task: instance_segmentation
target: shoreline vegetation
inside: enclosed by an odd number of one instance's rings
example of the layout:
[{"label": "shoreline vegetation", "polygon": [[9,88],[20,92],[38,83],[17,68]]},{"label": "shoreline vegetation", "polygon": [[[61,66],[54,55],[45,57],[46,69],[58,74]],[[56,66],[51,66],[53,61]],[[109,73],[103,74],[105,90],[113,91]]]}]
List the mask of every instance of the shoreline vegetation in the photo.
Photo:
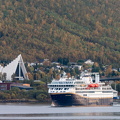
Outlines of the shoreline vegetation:
[{"label": "shoreline vegetation", "polygon": [[8,103],[21,102],[38,102],[38,100],[34,100],[22,99],[9,99],[7,100],[0,100],[0,103]]},{"label": "shoreline vegetation", "polygon": [[51,100],[45,101],[34,100],[26,99],[7,99],[9,100],[5,99],[7,100],[0,100],[0,103],[51,103]]}]

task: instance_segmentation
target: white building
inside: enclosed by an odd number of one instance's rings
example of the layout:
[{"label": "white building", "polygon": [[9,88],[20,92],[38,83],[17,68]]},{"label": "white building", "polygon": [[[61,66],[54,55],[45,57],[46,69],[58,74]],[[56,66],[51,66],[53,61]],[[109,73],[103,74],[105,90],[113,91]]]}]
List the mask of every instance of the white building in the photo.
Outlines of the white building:
[{"label": "white building", "polygon": [[92,65],[95,63],[91,61],[93,60],[88,59],[88,60],[83,63],[87,64]]},{"label": "white building", "polygon": [[15,78],[19,80],[29,79],[28,78],[28,77],[26,69],[22,58],[21,53],[19,56],[6,66],[4,67],[0,66],[0,72],[3,73],[1,74],[6,73],[6,80],[12,81],[12,76],[15,75]]}]

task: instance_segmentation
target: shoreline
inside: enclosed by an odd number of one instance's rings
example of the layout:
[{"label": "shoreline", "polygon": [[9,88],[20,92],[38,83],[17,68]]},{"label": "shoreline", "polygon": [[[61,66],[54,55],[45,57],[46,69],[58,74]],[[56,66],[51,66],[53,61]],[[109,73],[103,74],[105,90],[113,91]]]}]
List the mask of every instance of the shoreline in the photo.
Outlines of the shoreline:
[{"label": "shoreline", "polygon": [[52,101],[43,101],[33,100],[29,100],[25,99],[27,100],[19,99],[11,99],[9,100],[0,100],[0,103],[46,103],[46,102],[50,103]]},{"label": "shoreline", "polygon": [[[0,103],[51,103],[51,101],[50,100],[44,101],[33,100],[27,99],[10,99],[8,100],[0,100]],[[120,99],[113,99],[113,104],[120,103]]]}]

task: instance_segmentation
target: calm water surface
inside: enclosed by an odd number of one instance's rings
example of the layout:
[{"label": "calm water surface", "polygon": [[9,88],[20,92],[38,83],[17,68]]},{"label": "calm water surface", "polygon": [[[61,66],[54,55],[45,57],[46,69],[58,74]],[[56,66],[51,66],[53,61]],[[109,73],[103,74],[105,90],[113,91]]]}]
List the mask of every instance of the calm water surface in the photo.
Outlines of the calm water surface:
[{"label": "calm water surface", "polygon": [[104,107],[51,107],[50,104],[24,104],[19,103],[15,104],[8,103],[6,104],[0,104],[0,120],[120,120],[120,104],[112,105],[114,106]]}]

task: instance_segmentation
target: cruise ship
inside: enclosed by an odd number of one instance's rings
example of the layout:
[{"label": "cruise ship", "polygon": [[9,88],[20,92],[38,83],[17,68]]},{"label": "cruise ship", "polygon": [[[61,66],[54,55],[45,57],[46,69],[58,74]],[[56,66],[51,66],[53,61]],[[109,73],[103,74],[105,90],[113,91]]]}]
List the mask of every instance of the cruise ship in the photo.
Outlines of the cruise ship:
[{"label": "cruise ship", "polygon": [[[99,74],[97,73],[90,73],[82,72],[79,78],[68,78],[64,73],[62,76],[59,80],[55,80],[55,79],[49,84],[48,85],[48,89],[49,87],[48,93],[50,94],[52,101],[52,106],[108,106],[113,104],[113,97],[116,96],[117,96],[117,91],[113,90],[111,86],[109,85],[104,84],[106,83],[101,83],[99,79]],[[94,83],[93,81],[94,79]]]}]

